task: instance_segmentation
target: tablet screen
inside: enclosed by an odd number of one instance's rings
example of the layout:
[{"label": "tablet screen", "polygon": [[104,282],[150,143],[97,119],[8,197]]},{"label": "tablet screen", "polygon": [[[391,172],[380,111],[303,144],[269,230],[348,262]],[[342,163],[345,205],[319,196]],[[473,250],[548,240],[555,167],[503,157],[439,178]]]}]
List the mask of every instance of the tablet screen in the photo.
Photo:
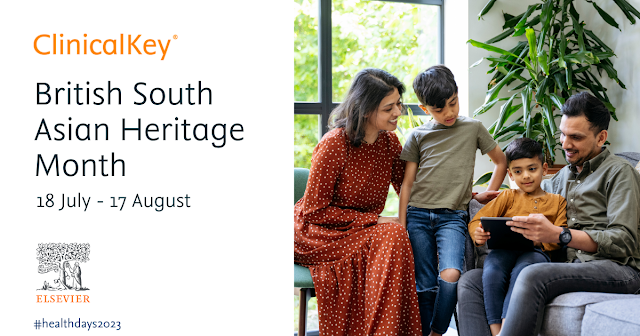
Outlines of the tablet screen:
[{"label": "tablet screen", "polygon": [[483,228],[486,232],[490,232],[491,237],[487,242],[487,247],[490,249],[501,249],[525,251],[532,250],[534,247],[534,242],[524,237],[522,234],[512,231],[510,227],[505,224],[513,219],[509,217],[481,217],[481,221]]}]

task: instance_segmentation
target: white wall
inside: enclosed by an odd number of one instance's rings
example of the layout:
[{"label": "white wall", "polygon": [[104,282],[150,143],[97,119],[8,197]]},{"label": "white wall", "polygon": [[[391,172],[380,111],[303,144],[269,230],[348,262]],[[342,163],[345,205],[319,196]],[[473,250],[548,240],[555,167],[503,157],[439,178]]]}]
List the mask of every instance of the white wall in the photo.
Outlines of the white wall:
[{"label": "white wall", "polygon": [[[611,144],[610,149],[615,153],[627,151],[640,152],[640,72],[636,70],[640,68],[640,45],[638,41],[640,34],[640,19],[636,19],[637,23],[633,26],[619,8],[611,1],[599,1],[598,5],[617,21],[621,31],[607,24],[599,15],[593,5],[579,0],[576,4],[576,8],[580,15],[580,19],[585,21],[587,29],[591,30],[606,44],[613,49],[617,56],[612,61],[620,79],[626,85],[626,90],[621,88],[616,82],[612,80],[603,72],[604,78],[600,79],[603,85],[609,89],[607,93],[616,111],[619,121],[617,122],[612,119],[609,129],[609,140]],[[627,0],[631,5],[640,11],[640,0]]]}]

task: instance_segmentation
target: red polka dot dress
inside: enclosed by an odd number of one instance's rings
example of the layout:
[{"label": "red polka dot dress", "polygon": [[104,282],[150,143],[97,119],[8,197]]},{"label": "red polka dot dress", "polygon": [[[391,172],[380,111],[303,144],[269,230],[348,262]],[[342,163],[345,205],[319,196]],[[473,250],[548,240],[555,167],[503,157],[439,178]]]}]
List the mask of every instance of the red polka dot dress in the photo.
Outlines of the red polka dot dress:
[{"label": "red polka dot dress", "polygon": [[398,193],[404,176],[405,163],[399,157],[402,148],[394,132],[381,131],[374,143],[353,147],[347,139],[343,129],[334,129],[326,134],[314,150],[309,178],[304,197],[296,203],[294,210],[295,230],[294,257],[296,262],[310,268],[318,299],[321,336],[347,335],[422,335],[416,290],[412,249],[405,229],[399,224],[393,223],[377,224],[379,214],[383,211],[390,183]]}]

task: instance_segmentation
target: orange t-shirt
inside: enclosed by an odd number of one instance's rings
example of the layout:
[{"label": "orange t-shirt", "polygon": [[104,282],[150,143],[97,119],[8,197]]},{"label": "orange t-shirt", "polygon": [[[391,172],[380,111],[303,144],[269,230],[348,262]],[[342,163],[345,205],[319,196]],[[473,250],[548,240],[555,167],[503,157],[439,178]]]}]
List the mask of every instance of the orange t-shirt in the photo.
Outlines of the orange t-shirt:
[{"label": "orange t-shirt", "polygon": [[[480,226],[480,217],[501,217],[528,216],[529,214],[538,213],[545,215],[555,226],[567,227],[566,208],[566,200],[561,195],[548,193],[540,197],[533,197],[519,189],[509,189],[501,192],[498,197],[490,202],[480,210],[469,224],[469,233],[475,245],[475,238],[474,236],[476,228]],[[559,249],[559,245],[552,243],[543,243],[535,242],[537,247],[541,245],[543,251],[550,251]]]}]

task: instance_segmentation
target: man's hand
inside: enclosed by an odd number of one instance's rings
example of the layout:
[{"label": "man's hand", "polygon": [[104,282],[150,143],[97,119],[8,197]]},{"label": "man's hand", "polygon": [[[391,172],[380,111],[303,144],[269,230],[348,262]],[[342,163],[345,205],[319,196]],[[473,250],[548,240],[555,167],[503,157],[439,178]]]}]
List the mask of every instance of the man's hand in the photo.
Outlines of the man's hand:
[{"label": "man's hand", "polygon": [[482,204],[486,204],[490,201],[494,199],[499,195],[500,191],[487,191],[479,193],[473,195],[473,199],[477,200],[478,202]]},{"label": "man's hand", "polygon": [[382,216],[378,218],[378,224],[387,223],[396,223],[401,224],[399,217],[384,217]]},{"label": "man's hand", "polygon": [[476,245],[480,246],[485,244],[486,242],[490,237],[490,233],[483,230],[482,225],[481,225],[476,228],[474,233],[475,241]]},{"label": "man's hand", "polygon": [[507,221],[506,224],[514,231],[523,234],[524,237],[530,240],[545,243],[559,243],[559,236],[563,229],[560,227],[556,226],[552,223],[542,214],[531,214],[528,216],[514,216],[511,221]]}]

